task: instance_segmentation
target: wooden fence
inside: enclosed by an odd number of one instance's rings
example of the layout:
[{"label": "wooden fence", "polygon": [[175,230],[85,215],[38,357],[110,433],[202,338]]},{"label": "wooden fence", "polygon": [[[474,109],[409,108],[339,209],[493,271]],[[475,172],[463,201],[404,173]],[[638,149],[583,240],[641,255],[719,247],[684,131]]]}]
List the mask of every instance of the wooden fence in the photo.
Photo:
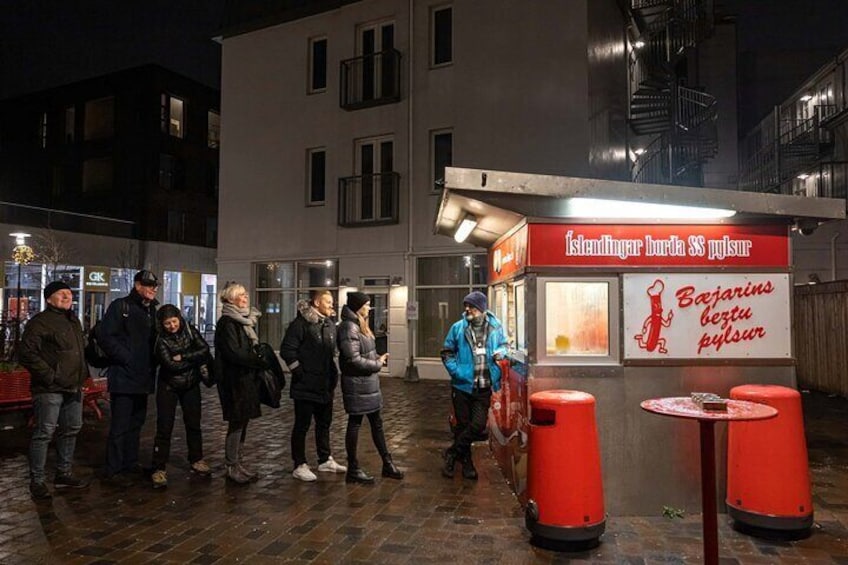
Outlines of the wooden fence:
[{"label": "wooden fence", "polygon": [[794,290],[794,343],[797,362],[797,373],[799,388],[838,394],[848,398],[848,281],[833,281],[819,284],[796,286]]}]

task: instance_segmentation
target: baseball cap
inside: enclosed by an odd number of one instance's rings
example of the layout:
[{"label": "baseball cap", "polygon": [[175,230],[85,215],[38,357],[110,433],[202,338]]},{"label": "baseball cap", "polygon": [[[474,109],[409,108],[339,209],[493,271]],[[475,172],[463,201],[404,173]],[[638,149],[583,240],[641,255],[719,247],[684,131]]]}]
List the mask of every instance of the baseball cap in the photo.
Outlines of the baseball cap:
[{"label": "baseball cap", "polygon": [[159,284],[157,276],[152,272],[148,270],[141,270],[136,273],[133,280],[145,286],[151,287],[158,286]]}]

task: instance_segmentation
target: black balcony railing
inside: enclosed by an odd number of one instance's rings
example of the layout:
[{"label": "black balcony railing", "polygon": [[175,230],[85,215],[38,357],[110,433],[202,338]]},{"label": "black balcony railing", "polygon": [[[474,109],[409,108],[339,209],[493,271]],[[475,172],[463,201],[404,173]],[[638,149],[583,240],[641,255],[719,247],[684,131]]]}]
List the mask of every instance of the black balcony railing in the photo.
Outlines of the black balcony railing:
[{"label": "black balcony railing", "polygon": [[400,175],[395,172],[382,173],[339,178],[339,225],[343,227],[358,227],[397,224],[399,220],[398,212],[399,188]]},{"label": "black balcony railing", "polygon": [[48,228],[57,230],[77,232],[116,237],[134,238],[138,236],[136,223],[131,221],[75,212],[21,204],[9,202],[0,202],[0,222],[40,228]]},{"label": "black balcony railing", "polygon": [[340,106],[346,110],[353,110],[396,102],[400,101],[401,53],[394,48],[376,53],[345,60],[340,63]]}]

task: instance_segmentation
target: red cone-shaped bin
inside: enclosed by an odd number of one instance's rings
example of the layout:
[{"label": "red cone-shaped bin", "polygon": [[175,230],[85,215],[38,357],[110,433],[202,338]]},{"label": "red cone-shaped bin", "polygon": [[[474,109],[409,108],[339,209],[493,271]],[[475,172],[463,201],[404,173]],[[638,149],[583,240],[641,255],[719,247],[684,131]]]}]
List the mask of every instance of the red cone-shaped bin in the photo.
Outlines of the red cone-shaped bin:
[{"label": "red cone-shaped bin", "polygon": [[605,528],[605,517],[599,448],[595,416],[595,398],[584,392],[564,390],[550,390],[535,393],[530,397],[531,413],[529,437],[528,478],[528,500],[525,517],[526,526],[536,541],[583,545],[596,545]]},{"label": "red cone-shaped bin", "polygon": [[779,410],[776,418],[758,422],[731,422],[728,429],[727,498],[728,513],[742,530],[747,527],[786,532],[807,533],[813,523],[813,509],[800,394],[794,389],[773,385],[741,385],[730,390],[730,398],[765,404]]}]

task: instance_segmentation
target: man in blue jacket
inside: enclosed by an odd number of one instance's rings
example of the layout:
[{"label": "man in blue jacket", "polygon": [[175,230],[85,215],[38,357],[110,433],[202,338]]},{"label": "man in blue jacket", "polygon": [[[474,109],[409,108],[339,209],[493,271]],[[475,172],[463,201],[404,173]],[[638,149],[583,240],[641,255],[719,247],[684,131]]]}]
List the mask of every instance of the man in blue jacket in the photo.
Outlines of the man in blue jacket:
[{"label": "man in blue jacket", "polygon": [[445,340],[441,355],[443,363],[451,377],[453,407],[456,420],[453,445],[445,451],[442,473],[445,477],[452,478],[457,460],[462,464],[462,473],[464,478],[476,480],[478,475],[472,461],[471,443],[485,431],[492,392],[500,390],[501,370],[496,362],[507,355],[507,341],[502,324],[488,309],[487,296],[481,292],[474,290],[463,299],[464,317],[452,326]]},{"label": "man in blue jacket", "polygon": [[111,362],[107,370],[108,388],[110,394],[111,418],[104,476],[109,483],[117,487],[127,487],[131,482],[130,474],[139,470],[139,452],[140,434],[146,418],[148,396],[155,391],[155,364],[153,358],[153,346],[155,335],[156,294],[159,284],[155,274],[145,269],[135,273],[133,288],[128,296],[113,301],[109,306],[98,331],[99,343]]}]

